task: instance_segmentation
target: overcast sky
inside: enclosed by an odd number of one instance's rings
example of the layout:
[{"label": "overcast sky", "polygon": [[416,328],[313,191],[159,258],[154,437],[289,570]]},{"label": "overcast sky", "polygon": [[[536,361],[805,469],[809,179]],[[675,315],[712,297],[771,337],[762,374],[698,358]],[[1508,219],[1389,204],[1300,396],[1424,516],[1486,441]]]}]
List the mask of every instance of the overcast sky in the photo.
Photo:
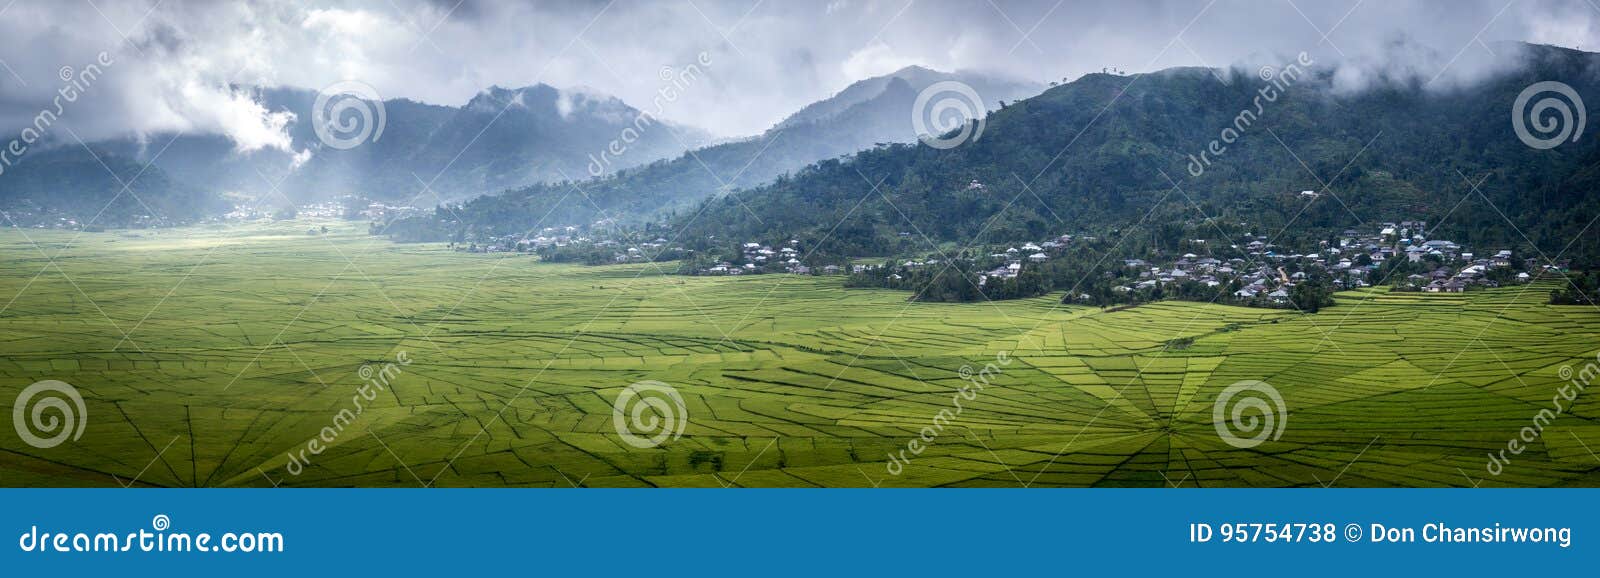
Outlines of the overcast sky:
[{"label": "overcast sky", "polygon": [[537,83],[609,93],[643,109],[662,86],[662,68],[680,69],[705,52],[711,63],[705,75],[665,108],[662,116],[727,136],[755,134],[808,103],[827,97],[856,80],[915,64],[943,70],[968,69],[1044,81],[1075,77],[1110,66],[1137,73],[1182,65],[1226,66],[1246,61],[1281,62],[1304,49],[1324,63],[1345,62],[1352,86],[1379,70],[1465,83],[1486,66],[1496,41],[1519,40],[1588,49],[1600,47],[1599,10],[1586,0],[1439,0],[1434,2],[1310,0],[1135,1],[977,0],[767,0],[553,1],[417,0],[207,2],[183,0],[0,0],[0,125],[33,117],[60,87],[62,66],[80,70],[104,49],[116,61],[89,91],[95,97],[63,115],[84,139],[175,130],[227,134],[241,150],[288,146],[282,127],[301,120],[269,114],[236,85],[318,88],[349,78],[371,85],[383,96],[459,106],[490,85],[514,87]]}]

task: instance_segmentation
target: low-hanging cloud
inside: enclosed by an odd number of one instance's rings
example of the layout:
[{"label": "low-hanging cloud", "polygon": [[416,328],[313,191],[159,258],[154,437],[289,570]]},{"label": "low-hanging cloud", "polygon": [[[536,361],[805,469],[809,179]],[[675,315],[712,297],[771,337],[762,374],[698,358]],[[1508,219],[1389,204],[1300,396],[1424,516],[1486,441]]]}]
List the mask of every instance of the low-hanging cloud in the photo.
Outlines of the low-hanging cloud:
[{"label": "low-hanging cloud", "polygon": [[1115,1],[1058,3],[1052,0],[978,2],[701,0],[524,2],[387,0],[206,2],[195,0],[97,0],[91,3],[20,0],[0,14],[0,124],[19,127],[50,100],[61,66],[81,66],[101,51],[112,51],[119,63],[61,123],[86,140],[182,132],[226,135],[240,152],[274,149],[296,154],[287,131],[302,119],[261,105],[259,88],[295,87],[313,90],[351,78],[375,87],[382,96],[459,106],[490,86],[517,87],[540,83],[614,96],[637,107],[651,102],[662,68],[680,68],[707,52],[718,64],[689,97],[662,111],[662,118],[732,137],[757,133],[810,102],[825,98],[856,80],[914,64],[945,70],[976,70],[1039,81],[1068,80],[1106,67],[1141,73],[1174,66],[1225,67],[1243,62],[1282,62],[1282,56],[1308,52],[1333,69],[1339,90],[1362,90],[1373,83],[1412,79],[1440,87],[1460,86],[1516,64],[1497,41],[1518,40],[1580,48],[1600,46],[1600,10],[1583,0],[1406,2]]}]

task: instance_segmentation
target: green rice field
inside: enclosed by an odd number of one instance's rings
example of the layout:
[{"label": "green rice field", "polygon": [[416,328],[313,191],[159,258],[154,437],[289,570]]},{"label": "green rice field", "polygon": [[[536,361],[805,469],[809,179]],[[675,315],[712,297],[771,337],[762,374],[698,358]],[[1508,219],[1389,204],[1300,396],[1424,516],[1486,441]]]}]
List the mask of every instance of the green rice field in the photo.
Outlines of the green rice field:
[{"label": "green rice field", "polygon": [[[1486,464],[1559,396],[1564,366],[1580,372],[1600,351],[1600,310],[1546,305],[1550,282],[1454,295],[1348,292],[1318,315],[1171,301],[1116,311],[1060,305],[1054,297],[980,304],[908,303],[904,292],[844,289],[840,277],[769,276],[697,278],[666,275],[675,265],[570,266],[539,263],[525,255],[455,253],[439,245],[399,245],[365,235],[364,224],[302,222],[97,233],[8,229],[0,231],[0,412],[0,486],[529,486],[534,487],[1053,486],[1600,486],[1600,389],[1580,393],[1494,474]],[[13,412],[25,387],[43,379],[70,383],[84,400],[82,437],[40,448],[19,436]],[[682,434],[654,447],[635,447],[619,434],[612,406],[628,385],[648,379],[672,387],[683,399]],[[1281,437],[1238,448],[1220,436],[1214,414],[1219,392],[1245,379],[1265,382],[1282,395]],[[348,420],[367,373],[399,358],[382,387]],[[963,374],[987,365],[996,369],[979,390]],[[290,457],[333,431],[297,468]]]}]

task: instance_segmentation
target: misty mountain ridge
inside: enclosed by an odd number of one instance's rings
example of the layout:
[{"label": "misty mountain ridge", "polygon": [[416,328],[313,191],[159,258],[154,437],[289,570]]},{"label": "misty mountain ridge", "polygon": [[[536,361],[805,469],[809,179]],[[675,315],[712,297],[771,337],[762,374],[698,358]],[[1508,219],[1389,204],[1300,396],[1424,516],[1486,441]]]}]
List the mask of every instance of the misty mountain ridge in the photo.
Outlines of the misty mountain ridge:
[{"label": "misty mountain ridge", "polygon": [[[173,193],[189,200],[235,192],[248,197],[274,196],[260,202],[265,207],[325,199],[342,194],[353,194],[389,202],[428,205],[529,184],[586,175],[592,159],[631,128],[640,112],[619,99],[587,89],[570,91],[540,84],[521,88],[489,87],[458,108],[401,99],[384,100],[382,133],[363,127],[375,136],[346,151],[322,145],[311,120],[318,92],[293,88],[252,89],[254,99],[270,112],[291,112],[295,120],[285,127],[295,154],[272,147],[240,152],[226,136],[215,134],[155,134],[86,143],[95,151],[92,155],[73,140],[35,151],[7,171],[22,178],[0,180],[0,202],[40,210],[78,206],[83,198],[111,199],[122,185],[101,167],[95,174],[61,175],[54,171],[99,157],[109,165],[153,163],[140,178],[167,183],[138,196],[160,197],[169,186],[184,188]],[[708,132],[656,119],[657,130],[640,134],[625,154],[611,159],[615,166],[625,168],[672,156],[713,141]],[[187,221],[213,214],[227,203],[202,201],[169,216],[176,221]],[[107,210],[105,225],[120,226],[132,213]],[[74,183],[70,188],[48,185],[56,181]],[[77,217],[85,222],[95,214],[91,212]]]},{"label": "misty mountain ridge", "polygon": [[[821,159],[843,155],[884,142],[912,142],[917,137],[908,119],[917,92],[938,81],[957,80],[973,86],[989,99],[986,108],[997,108],[1000,100],[1024,98],[1042,90],[1042,84],[1002,80],[975,73],[946,73],[910,66],[897,72],[852,83],[838,94],[803,108],[760,136],[719,141],[703,131],[655,118],[636,124],[641,111],[616,98],[587,87],[561,89],[543,84],[519,88],[490,86],[457,108],[400,98],[383,100],[384,120],[382,134],[346,151],[323,146],[310,122],[317,92],[290,87],[250,89],[266,111],[292,113],[296,119],[285,128],[296,153],[309,157],[298,165],[295,154],[272,148],[240,152],[226,136],[215,134],[156,134],[88,143],[96,156],[73,144],[33,153],[37,156],[78,157],[65,164],[41,161],[35,170],[19,164],[13,171],[43,171],[23,184],[0,182],[0,203],[25,200],[31,208],[76,206],[82,198],[110,199],[121,187],[110,174],[77,176],[74,192],[31,184],[51,181],[49,170],[101,157],[111,164],[144,165],[153,161],[142,177],[184,188],[177,196],[193,201],[232,192],[259,199],[264,208],[349,193],[393,203],[434,204],[527,187],[560,192],[564,187],[539,185],[604,174],[598,183],[619,177],[638,189],[666,186],[666,195],[643,190],[634,206],[618,209],[648,212],[767,181]],[[179,204],[189,208],[169,215],[174,221],[191,221],[217,212],[229,203],[210,199]],[[125,225],[132,211],[107,210],[103,225]],[[625,154],[605,154],[609,146],[628,137]],[[651,172],[640,166],[678,157]],[[163,195],[164,186],[143,191],[142,197]],[[76,197],[70,201],[52,200],[52,196]]]},{"label": "misty mountain ridge", "polygon": [[940,81],[959,81],[971,86],[978,95],[983,98],[986,111],[996,109],[1000,100],[1010,100],[1032,96],[1043,90],[1044,86],[1037,82],[1004,80],[978,72],[960,72],[950,73],[933,70],[921,66],[911,65],[886,75],[874,77],[854,82],[833,96],[808,105],[779,122],[774,128],[780,129],[837,116],[851,107],[881,96],[897,81],[909,87],[914,92],[919,92]]},{"label": "misty mountain ridge", "polygon": [[[579,222],[607,216],[647,220],[664,211],[670,212],[709,198],[764,184],[817,162],[890,143],[915,143],[920,135],[912,119],[918,96],[930,86],[943,81],[955,81],[973,88],[987,110],[999,109],[1000,103],[1037,95],[1045,87],[1041,83],[1005,80],[973,72],[946,73],[919,67],[908,67],[891,74],[858,81],[831,97],[804,107],[760,135],[688,151],[683,156],[586,180],[573,173],[574,183],[543,183],[473,199],[440,214],[397,225],[389,230],[397,238],[407,240],[435,240],[459,236],[464,227],[486,234],[515,234],[538,222],[549,224]],[[563,202],[575,186],[584,193],[587,202]],[[455,222],[457,215],[468,222]]]}]

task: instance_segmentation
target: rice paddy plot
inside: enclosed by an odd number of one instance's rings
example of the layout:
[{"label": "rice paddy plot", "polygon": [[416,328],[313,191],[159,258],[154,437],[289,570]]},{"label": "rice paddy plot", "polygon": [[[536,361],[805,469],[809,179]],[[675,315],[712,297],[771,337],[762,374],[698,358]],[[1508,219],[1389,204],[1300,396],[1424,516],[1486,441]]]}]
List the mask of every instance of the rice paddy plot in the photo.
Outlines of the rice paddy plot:
[{"label": "rice paddy plot", "polygon": [[[664,275],[673,265],[572,266],[541,263],[523,254],[461,254],[437,245],[394,245],[345,222],[302,222],[95,233],[10,229],[0,234],[0,415],[11,416],[25,388],[44,379],[70,383],[83,400],[84,435],[47,448],[0,429],[0,486],[1032,486],[1600,486],[1600,391],[1585,392],[1553,414],[1552,398],[1600,349],[1600,309],[1546,306],[1549,284],[1446,295],[1351,291],[1317,315],[1173,301],[1114,311],[1059,303],[1053,296],[995,303],[909,303],[904,292],[844,289],[840,277],[770,276],[695,278]],[[680,431],[650,445],[620,434],[612,408],[631,383],[665,383],[681,397]],[[1276,435],[1220,434],[1241,424],[1215,411],[1236,383],[1262,381],[1282,400]],[[1495,475],[1489,458],[1537,424],[1537,435]]]}]

